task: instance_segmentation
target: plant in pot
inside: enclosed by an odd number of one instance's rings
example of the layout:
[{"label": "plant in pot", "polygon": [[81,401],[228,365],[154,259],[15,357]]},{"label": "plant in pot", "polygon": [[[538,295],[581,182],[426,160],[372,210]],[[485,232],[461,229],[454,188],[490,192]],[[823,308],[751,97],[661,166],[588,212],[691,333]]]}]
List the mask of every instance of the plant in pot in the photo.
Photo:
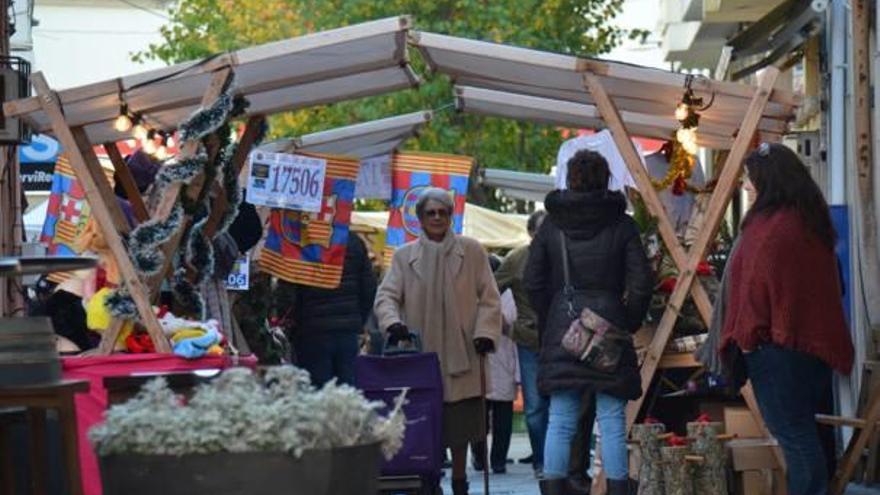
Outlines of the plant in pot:
[{"label": "plant in pot", "polygon": [[171,495],[201,493],[216,495],[248,494],[337,495],[376,493],[381,457],[391,458],[401,448],[405,426],[402,410],[405,394],[401,394],[385,417],[378,412],[387,406],[382,402],[369,402],[356,388],[332,382],[319,389],[312,388],[307,372],[291,366],[269,368],[262,377],[245,368],[230,369],[209,383],[199,387],[187,403],[175,395],[162,377],[149,382],[135,398],[108,410],[104,422],[91,430],[89,435],[99,457],[105,494],[146,495]]}]

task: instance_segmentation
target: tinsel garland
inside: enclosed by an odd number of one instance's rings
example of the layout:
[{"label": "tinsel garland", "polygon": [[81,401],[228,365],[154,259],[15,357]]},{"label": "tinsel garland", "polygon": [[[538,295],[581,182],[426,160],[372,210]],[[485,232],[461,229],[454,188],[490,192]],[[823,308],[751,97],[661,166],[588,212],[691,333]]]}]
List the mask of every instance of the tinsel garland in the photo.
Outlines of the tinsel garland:
[{"label": "tinsel garland", "polygon": [[704,192],[703,190],[691,185],[688,181],[691,177],[696,161],[694,157],[688,153],[678,141],[673,141],[671,157],[668,170],[663,179],[659,180],[650,179],[655,189],[660,190],[665,190],[672,186],[674,195],[682,195],[685,191],[697,194]]},{"label": "tinsel garland", "polygon": [[105,301],[105,305],[110,312],[112,316],[119,319],[134,320],[140,319],[136,304],[133,299],[125,288],[119,288],[108,295]]},{"label": "tinsel garland", "polygon": [[201,108],[195,112],[183,122],[179,125],[178,134],[181,144],[191,141],[200,140],[208,136],[216,131],[227,122],[233,109],[235,99],[232,94],[229,90],[220,95],[210,107],[206,108]]},{"label": "tinsel garland", "polygon": [[154,219],[139,225],[131,234],[129,242],[129,252],[137,269],[149,276],[156,275],[161,269],[165,261],[165,257],[160,248],[162,244],[166,242],[180,226],[183,216],[183,209],[178,205],[166,219]]}]

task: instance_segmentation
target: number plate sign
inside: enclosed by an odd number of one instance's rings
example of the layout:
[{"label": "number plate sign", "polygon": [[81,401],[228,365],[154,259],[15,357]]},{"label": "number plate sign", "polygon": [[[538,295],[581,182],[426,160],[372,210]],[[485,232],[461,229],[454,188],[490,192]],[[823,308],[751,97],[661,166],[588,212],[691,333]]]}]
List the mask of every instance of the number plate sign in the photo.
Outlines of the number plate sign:
[{"label": "number plate sign", "polygon": [[227,290],[241,291],[245,291],[249,289],[249,277],[250,259],[248,255],[245,255],[238,258],[235,263],[232,270],[227,277],[226,286]]},{"label": "number plate sign", "polygon": [[251,204],[270,207],[312,212],[321,212],[326,166],[326,160],[306,156],[258,151],[253,151],[250,156],[250,169],[247,194],[247,201]]}]

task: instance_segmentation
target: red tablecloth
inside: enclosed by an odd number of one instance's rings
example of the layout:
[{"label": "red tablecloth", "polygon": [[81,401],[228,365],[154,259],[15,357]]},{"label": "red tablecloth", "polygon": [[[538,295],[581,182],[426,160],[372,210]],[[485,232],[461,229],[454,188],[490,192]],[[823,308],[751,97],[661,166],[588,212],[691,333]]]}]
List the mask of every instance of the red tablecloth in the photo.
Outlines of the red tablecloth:
[{"label": "red tablecloth", "polygon": [[[67,357],[62,359],[64,379],[87,379],[91,386],[89,393],[76,395],[76,405],[79,439],[79,447],[84,495],[102,495],[102,489],[97,459],[87,436],[88,430],[94,425],[102,421],[104,412],[108,405],[108,394],[103,385],[103,378],[110,376],[124,376],[136,373],[149,373],[176,372],[206,369],[221,369],[231,367],[233,364],[229,357],[206,357],[195,360],[187,360],[171,354],[117,354],[112,356],[78,357]],[[239,359],[239,365],[255,367],[257,361],[253,356]]]}]

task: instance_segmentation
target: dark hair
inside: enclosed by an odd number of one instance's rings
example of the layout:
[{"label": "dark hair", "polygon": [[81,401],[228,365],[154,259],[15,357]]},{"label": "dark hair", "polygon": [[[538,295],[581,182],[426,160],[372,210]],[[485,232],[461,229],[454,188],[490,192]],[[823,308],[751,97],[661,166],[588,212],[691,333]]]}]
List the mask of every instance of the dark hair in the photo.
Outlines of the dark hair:
[{"label": "dark hair", "polygon": [[796,153],[784,145],[764,143],[747,157],[745,164],[749,177],[757,192],[757,197],[743,223],[743,227],[747,226],[756,215],[769,214],[784,208],[791,208],[797,211],[805,225],[824,244],[833,250],[836,239],[828,205],[821,191]]},{"label": "dark hair", "polygon": [[611,174],[608,164],[604,157],[597,152],[590,150],[580,150],[574,154],[567,164],[568,169],[567,176],[567,183],[570,190],[581,192],[585,192],[603,190],[607,190]]},{"label": "dark hair", "polygon": [[527,221],[527,230],[530,235],[534,235],[537,231],[544,219],[547,214],[545,210],[537,210],[530,215]]}]

